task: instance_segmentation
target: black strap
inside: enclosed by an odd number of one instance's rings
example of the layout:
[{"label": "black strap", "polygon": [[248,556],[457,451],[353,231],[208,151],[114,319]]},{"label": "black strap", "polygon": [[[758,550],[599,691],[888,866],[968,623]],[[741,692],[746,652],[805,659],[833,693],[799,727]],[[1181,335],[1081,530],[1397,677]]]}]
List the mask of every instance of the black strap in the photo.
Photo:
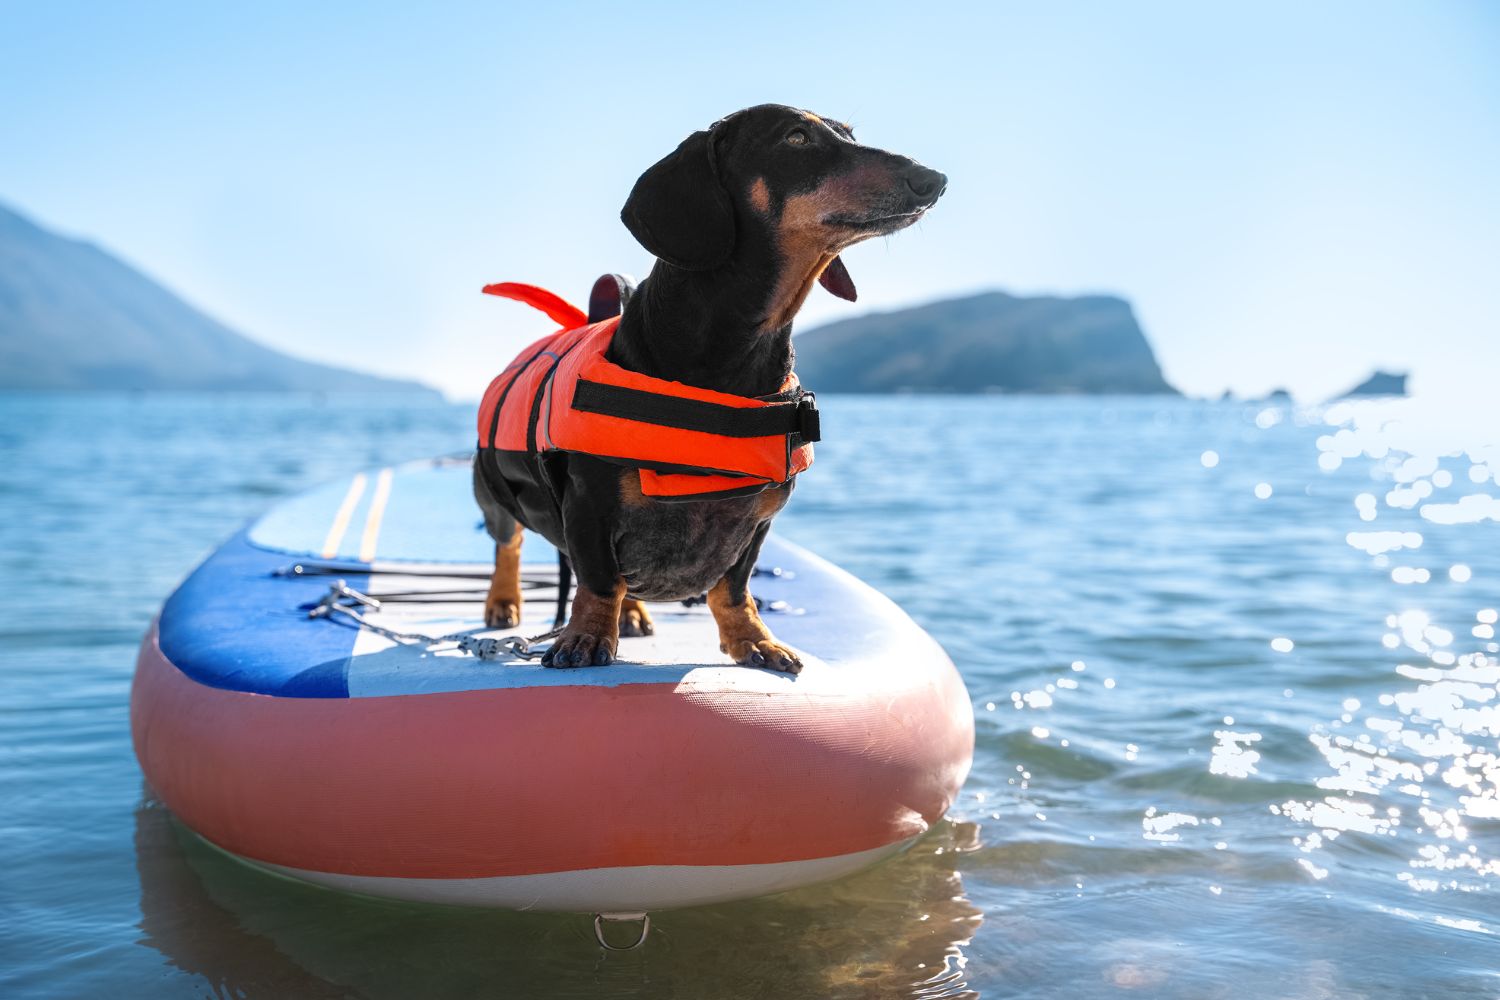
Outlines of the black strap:
[{"label": "black strap", "polygon": [[497,399],[491,422],[489,438],[492,447],[497,447],[496,438],[500,421],[505,403],[514,385],[534,361],[543,354],[547,345],[545,341],[538,345],[535,351],[523,361],[515,364],[515,373],[506,384]]},{"label": "black strap", "polygon": [[538,383],[529,410],[526,436],[528,452],[534,454],[538,451],[537,444],[537,429],[541,414],[542,403],[552,380],[562,360],[582,343],[584,338],[579,337],[560,354],[553,354],[538,355],[552,357],[552,363]]},{"label": "black strap", "polygon": [[746,408],[664,395],[636,389],[595,382],[580,378],[573,394],[572,409],[645,423],[735,438],[749,438],[796,434],[805,442],[820,441],[820,422],[814,394],[800,390],[793,401]]}]

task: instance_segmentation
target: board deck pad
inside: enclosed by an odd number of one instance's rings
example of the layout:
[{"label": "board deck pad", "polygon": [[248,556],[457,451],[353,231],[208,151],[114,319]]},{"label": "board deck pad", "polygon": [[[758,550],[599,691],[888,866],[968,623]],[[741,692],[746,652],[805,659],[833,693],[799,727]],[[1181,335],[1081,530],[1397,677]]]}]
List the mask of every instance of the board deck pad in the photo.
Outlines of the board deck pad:
[{"label": "board deck pad", "polygon": [[[366,618],[387,629],[426,636],[535,636],[551,629],[557,598],[556,551],[529,531],[523,546],[524,608],[520,627],[493,631],[482,624],[482,602],[493,566],[493,542],[485,532],[471,490],[471,466],[467,459],[435,459],[366,472],[295,497],[275,507],[208,560],[169,601],[163,613],[163,651],[189,675],[212,686],[297,697],[368,697],[548,685],[672,684],[685,691],[835,693],[848,685],[847,670],[897,669],[913,653],[935,653],[935,643],[882,595],[818,557],[773,535],[767,540],[751,588],[774,635],[800,652],[805,669],[797,676],[735,665],[718,647],[717,627],[705,605],[651,604],[655,635],[621,638],[616,663],[606,667],[550,668],[508,653],[483,661],[458,649],[456,642],[402,644],[344,619],[308,619],[307,612],[337,578],[384,603]],[[288,575],[298,564],[314,571],[307,576]]]}]

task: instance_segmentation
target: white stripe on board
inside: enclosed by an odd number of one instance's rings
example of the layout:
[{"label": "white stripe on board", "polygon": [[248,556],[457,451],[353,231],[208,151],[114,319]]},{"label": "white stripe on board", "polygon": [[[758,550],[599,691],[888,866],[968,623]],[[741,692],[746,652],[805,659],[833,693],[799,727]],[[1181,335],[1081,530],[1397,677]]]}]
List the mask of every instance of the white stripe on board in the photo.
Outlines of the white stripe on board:
[{"label": "white stripe on board", "polygon": [[347,492],[337,511],[323,544],[322,553],[323,558],[331,559],[336,557],[355,508],[365,489],[367,478],[363,472],[354,476]]},{"label": "white stripe on board", "polygon": [[378,474],[375,488],[367,518],[358,555],[359,560],[367,562],[374,560],[382,521],[391,490],[393,478],[393,469],[384,467]]},{"label": "white stripe on board", "polygon": [[577,870],[530,875],[466,878],[419,878],[346,875],[297,868],[244,858],[204,839],[206,843],[252,866],[300,880],[364,895],[440,904],[494,907],[518,910],[581,912],[616,912],[692,906],[756,897],[843,877],[884,860],[910,847],[917,838],[846,855],[793,861],[725,866],[663,865]]}]

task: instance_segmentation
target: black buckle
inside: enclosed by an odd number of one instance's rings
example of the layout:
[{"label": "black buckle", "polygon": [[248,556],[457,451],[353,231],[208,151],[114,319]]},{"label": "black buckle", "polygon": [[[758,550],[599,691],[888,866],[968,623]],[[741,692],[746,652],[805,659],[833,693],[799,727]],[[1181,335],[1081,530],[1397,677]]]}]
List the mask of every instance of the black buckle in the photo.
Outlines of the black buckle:
[{"label": "black buckle", "polygon": [[811,443],[820,441],[820,415],[816,405],[815,393],[806,390],[799,399],[797,405],[797,432],[803,442]]}]

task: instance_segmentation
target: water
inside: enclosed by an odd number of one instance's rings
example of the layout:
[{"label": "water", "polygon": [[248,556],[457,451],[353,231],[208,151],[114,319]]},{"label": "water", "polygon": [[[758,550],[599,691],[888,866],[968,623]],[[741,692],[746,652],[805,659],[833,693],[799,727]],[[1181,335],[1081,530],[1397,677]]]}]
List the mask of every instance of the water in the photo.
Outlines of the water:
[{"label": "water", "polygon": [[1493,997],[1500,993],[1500,670],[1494,634],[1500,599],[1500,453],[1402,403],[1311,411],[1137,399],[827,398],[820,458],[777,527],[883,589],[940,638],[964,673],[978,717],[975,769],[950,819],[905,856],[853,879],[766,899],[659,915],[647,949],[602,955],[584,918],[407,906],[345,897],[248,870],[185,834],[145,790],[130,748],[126,702],[136,644],[165,595],[222,538],[281,496],[363,467],[462,449],[471,439],[469,408],[438,403],[266,396],[175,397],[0,396],[0,656],[0,995],[116,997],[945,997]]}]

